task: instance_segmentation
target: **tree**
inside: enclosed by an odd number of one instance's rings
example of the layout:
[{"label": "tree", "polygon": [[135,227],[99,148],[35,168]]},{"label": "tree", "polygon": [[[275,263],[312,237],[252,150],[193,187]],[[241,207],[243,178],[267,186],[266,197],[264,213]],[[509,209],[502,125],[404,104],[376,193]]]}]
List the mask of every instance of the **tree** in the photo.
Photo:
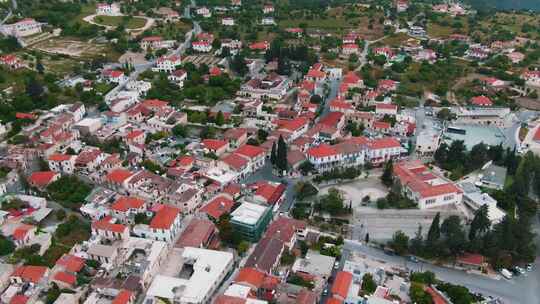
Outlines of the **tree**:
[{"label": "tree", "polygon": [[247,253],[247,249],[248,251],[250,245],[249,242],[245,241],[241,241],[238,245],[237,248],[238,254],[241,256],[243,256],[246,251]]},{"label": "tree", "polygon": [[276,145],[275,140],[272,145],[271,153],[270,157],[270,161],[273,166],[276,166],[277,158],[277,156]]},{"label": "tree", "polygon": [[216,116],[216,117],[215,121],[216,125],[220,126],[224,124],[225,123],[225,119],[223,114],[222,111],[219,111]]},{"label": "tree", "polygon": [[329,212],[332,215],[336,215],[344,212],[343,198],[342,197],[338,190],[334,188],[330,188],[332,189],[329,189],[327,194],[321,197],[320,202],[320,208],[325,211]]},{"label": "tree", "polygon": [[362,277],[361,290],[368,294],[372,294],[376,290],[377,286],[377,283],[375,282],[371,273],[367,273]]},{"label": "tree", "polygon": [[280,135],[278,142],[276,156],[276,165],[277,167],[280,171],[280,173],[287,170],[288,169],[287,152],[287,147],[285,142],[282,136]]},{"label": "tree", "polygon": [[381,175],[381,179],[382,183],[388,187],[390,187],[393,183],[393,163],[391,159],[385,163],[384,168],[383,174]]},{"label": "tree", "polygon": [[66,217],[66,211],[64,209],[60,209],[56,211],[56,219],[59,221],[63,221]]},{"label": "tree", "polygon": [[8,255],[14,252],[15,248],[15,246],[13,242],[11,240],[7,238],[2,235],[0,235],[0,256],[3,256]]},{"label": "tree", "polygon": [[187,135],[187,127],[180,124],[177,124],[172,128],[172,132],[175,136],[180,137],[186,137]]},{"label": "tree", "polygon": [[368,244],[370,239],[369,233],[366,233],[365,238],[365,240],[364,240],[366,244]]},{"label": "tree", "polygon": [[432,304],[433,300],[431,296],[424,289],[424,285],[419,283],[413,282],[412,282],[410,286],[409,293],[410,298],[412,303],[421,304]]},{"label": "tree", "polygon": [[453,119],[454,119],[455,116],[453,114],[448,108],[442,108],[437,114],[437,118],[442,119],[440,120],[445,120],[449,121]]},{"label": "tree", "polygon": [[489,230],[491,225],[488,215],[488,209],[487,205],[483,205],[476,211],[473,219],[470,225],[469,236],[469,241],[474,241],[478,234],[483,234]]},{"label": "tree", "polygon": [[52,286],[47,290],[47,294],[45,303],[47,304],[51,304],[55,302],[58,297],[60,296],[61,292],[61,291],[56,283],[52,282]]},{"label": "tree", "polygon": [[315,94],[310,97],[310,103],[317,104],[321,104],[323,101],[322,97],[320,95],[316,94]]},{"label": "tree", "polygon": [[235,233],[232,225],[230,222],[230,216],[226,214],[225,214],[220,217],[220,218],[217,223],[217,227],[219,232],[220,239],[231,246],[237,246],[241,241],[239,234]]},{"label": "tree", "polygon": [[457,215],[452,215],[445,219],[441,225],[440,230],[445,239],[444,243],[448,251],[451,255],[455,256],[462,252],[465,246],[466,241],[465,237],[465,233],[462,228],[460,219]]},{"label": "tree", "polygon": [[436,245],[438,242],[440,238],[440,213],[438,212],[434,218],[431,225],[426,239],[425,248],[430,254],[434,254],[436,250]]},{"label": "tree", "polygon": [[403,255],[408,251],[409,243],[409,238],[403,231],[399,230],[394,233],[394,234],[392,239],[389,245],[398,255]]},{"label": "tree", "polygon": [[414,238],[411,241],[410,247],[409,248],[411,252],[411,253],[419,255],[423,252],[423,248],[424,242],[422,232],[422,227],[420,224]]},{"label": "tree", "polygon": [[243,76],[248,72],[248,68],[245,62],[245,58],[240,54],[236,54],[238,55],[233,56],[231,64],[231,69],[238,74],[238,75]]}]

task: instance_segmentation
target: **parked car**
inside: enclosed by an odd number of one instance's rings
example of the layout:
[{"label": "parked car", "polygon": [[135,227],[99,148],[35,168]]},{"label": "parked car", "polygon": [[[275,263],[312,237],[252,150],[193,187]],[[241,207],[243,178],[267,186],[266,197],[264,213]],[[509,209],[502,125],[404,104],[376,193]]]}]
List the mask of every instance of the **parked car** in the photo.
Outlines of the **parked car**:
[{"label": "parked car", "polygon": [[500,270],[501,275],[507,279],[511,280],[513,276],[511,272],[508,270],[504,268]]},{"label": "parked car", "polygon": [[412,255],[408,257],[409,261],[416,263],[420,262],[419,261],[417,257],[416,256],[412,256]]}]

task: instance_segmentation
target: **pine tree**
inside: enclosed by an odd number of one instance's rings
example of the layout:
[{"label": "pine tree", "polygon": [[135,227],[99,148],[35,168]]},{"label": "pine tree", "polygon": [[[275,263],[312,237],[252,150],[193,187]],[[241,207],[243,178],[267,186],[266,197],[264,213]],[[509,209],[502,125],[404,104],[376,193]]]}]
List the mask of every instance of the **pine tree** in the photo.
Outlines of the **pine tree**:
[{"label": "pine tree", "polygon": [[474,217],[471,223],[469,233],[469,240],[472,241],[476,238],[478,233],[482,234],[488,231],[490,227],[491,223],[488,216],[488,210],[487,205],[484,205],[478,209],[475,213]]},{"label": "pine tree", "polygon": [[393,164],[392,160],[390,160],[385,164],[383,173],[381,177],[381,179],[382,183],[388,187],[392,185],[393,181],[393,175],[392,177],[393,171]]},{"label": "pine tree", "polygon": [[365,242],[366,244],[369,243],[370,238],[369,233],[366,233],[365,238]]},{"label": "pine tree", "polygon": [[433,220],[429,230],[428,233],[426,241],[426,250],[431,253],[434,253],[436,248],[435,249],[436,244],[440,238],[440,213],[437,213]]},{"label": "pine tree", "polygon": [[276,159],[276,164],[277,168],[281,171],[283,171],[287,170],[287,147],[285,142],[281,135],[278,141]]},{"label": "pine tree", "polygon": [[277,159],[276,150],[276,145],[275,140],[272,145],[271,153],[270,157],[270,161],[273,166],[276,166],[276,157]]},{"label": "pine tree", "polygon": [[215,121],[216,125],[220,126],[224,124],[225,123],[225,119],[223,114],[222,111],[219,111],[216,116],[216,120]]}]

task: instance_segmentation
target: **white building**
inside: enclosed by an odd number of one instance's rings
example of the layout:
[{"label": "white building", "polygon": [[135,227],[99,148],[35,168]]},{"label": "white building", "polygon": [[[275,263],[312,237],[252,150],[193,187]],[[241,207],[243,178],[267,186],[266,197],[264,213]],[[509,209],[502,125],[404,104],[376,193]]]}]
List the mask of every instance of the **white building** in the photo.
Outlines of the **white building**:
[{"label": "white building", "polygon": [[486,205],[488,209],[488,218],[493,226],[494,225],[502,221],[507,214],[497,206],[497,201],[487,193],[482,193],[482,191],[471,183],[465,182],[458,185],[463,191],[463,202],[470,208],[474,211],[478,210],[482,206]]},{"label": "white building", "polygon": [[419,161],[411,161],[407,162],[402,162],[394,165],[394,174],[397,180],[402,187],[402,191],[405,196],[417,203],[420,209],[432,208],[452,204],[458,204],[462,202],[463,196],[463,191],[457,187],[454,183],[436,175],[432,172],[424,165]]},{"label": "white building", "polygon": [[53,154],[48,157],[48,164],[51,170],[55,172],[63,173],[68,174],[73,174],[75,167],[75,163],[76,157],[75,155],[59,154]]},{"label": "white building", "polygon": [[121,15],[120,8],[120,6],[116,3],[110,3],[112,4],[104,3],[98,3],[96,7],[96,15],[100,15],[117,16]]},{"label": "white building", "polygon": [[0,28],[0,32],[7,36],[24,37],[40,33],[42,32],[42,23],[38,22],[31,18],[26,18],[15,23],[2,25]]},{"label": "white building", "polygon": [[194,41],[196,42],[192,42],[192,49],[198,52],[202,52],[206,53],[211,51],[212,47],[211,43],[210,43],[207,41]]},{"label": "white building", "polygon": [[235,24],[234,19],[231,17],[224,17],[226,18],[222,18],[221,23],[222,25],[227,26],[234,26]]},{"label": "white building", "polygon": [[156,72],[163,72],[170,73],[174,71],[182,64],[181,57],[177,55],[173,55],[171,56],[163,56],[159,58],[156,62],[156,66],[151,69]]},{"label": "white building", "polygon": [[175,70],[168,76],[168,80],[175,83],[181,88],[183,87],[184,83],[184,82],[187,78],[187,72],[184,70]]},{"label": "white building", "polygon": [[261,24],[264,25],[274,25],[276,24],[274,18],[272,17],[265,17],[261,20]]},{"label": "white building", "polygon": [[197,304],[210,303],[213,295],[221,284],[227,275],[233,268],[234,261],[232,253],[191,247],[186,247],[181,254],[181,260],[173,261],[183,265],[179,270],[190,270],[186,272],[180,271],[184,275],[180,276],[180,274],[173,276],[157,275],[148,290],[146,296],[145,303],[150,304],[154,304],[161,303],[163,298],[172,303],[184,303]]}]

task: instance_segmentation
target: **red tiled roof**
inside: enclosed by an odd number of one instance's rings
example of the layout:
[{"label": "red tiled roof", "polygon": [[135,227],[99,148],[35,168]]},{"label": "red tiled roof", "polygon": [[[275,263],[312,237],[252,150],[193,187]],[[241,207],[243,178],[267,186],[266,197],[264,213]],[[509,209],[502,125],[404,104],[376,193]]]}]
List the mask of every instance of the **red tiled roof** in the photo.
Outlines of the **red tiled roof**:
[{"label": "red tiled roof", "polygon": [[391,128],[391,124],[388,122],[378,121],[374,121],[372,127],[375,129],[380,129],[384,130],[389,129]]},{"label": "red tiled roof", "polygon": [[347,109],[354,109],[353,105],[350,103],[338,99],[334,99],[329,103],[330,108]]},{"label": "red tiled roof", "polygon": [[248,164],[248,160],[246,158],[239,155],[235,153],[233,153],[229,155],[221,159],[221,160],[229,166],[237,170],[241,170],[243,168]]},{"label": "red tiled roof", "polygon": [[54,280],[66,283],[70,285],[74,285],[75,284],[77,279],[75,275],[62,271],[58,272],[54,275],[53,280]]},{"label": "red tiled roof", "polygon": [[106,180],[110,182],[118,183],[122,183],[127,179],[133,175],[133,173],[125,169],[115,169],[108,173],[106,177]]},{"label": "red tiled roof", "polygon": [[209,242],[216,229],[216,227],[213,222],[207,219],[203,219],[193,218],[189,223],[182,233],[175,246],[179,248],[190,247],[194,247],[199,248]]},{"label": "red tiled roof", "polygon": [[395,104],[381,103],[377,103],[376,105],[376,109],[389,110],[397,110],[398,106]]},{"label": "red tiled roof", "polygon": [[320,158],[334,155],[338,154],[334,147],[331,146],[326,144],[320,144],[319,146],[308,149],[307,154],[315,158]]},{"label": "red tiled roof", "polygon": [[345,44],[342,46],[344,50],[345,49],[359,49],[359,46],[356,44],[351,43],[349,44]]},{"label": "red tiled roof", "polygon": [[342,118],[344,114],[340,112],[329,112],[325,117],[321,119],[319,123],[325,125],[333,127],[337,127],[338,123]]},{"label": "red tiled roof", "polygon": [[85,261],[83,258],[69,254],[64,254],[63,256],[56,261],[56,265],[60,265],[64,267],[67,271],[74,272],[74,273],[78,272],[84,267]]},{"label": "red tiled roof", "polygon": [[540,141],[540,128],[539,126],[536,130],[535,135],[534,133],[533,140],[536,141]]},{"label": "red tiled roof", "polygon": [[213,139],[204,139],[202,142],[202,143],[207,149],[211,150],[216,151],[222,148],[227,145],[227,142],[223,140]]},{"label": "red tiled roof", "polygon": [[276,203],[285,191],[286,188],[284,184],[282,184],[274,185],[267,182],[258,183],[257,188],[255,194],[264,198],[268,204],[273,205]]},{"label": "red tiled roof", "polygon": [[493,104],[493,103],[489,97],[485,96],[476,96],[471,99],[471,103],[474,105],[483,106],[492,106]]},{"label": "red tiled roof", "polygon": [[28,232],[29,231],[34,228],[35,228],[34,226],[26,224],[20,224],[14,231],[12,237],[16,240],[23,240]]},{"label": "red tiled roof", "polygon": [[351,71],[349,71],[343,78],[343,83],[350,84],[355,84],[362,80],[355,72]]},{"label": "red tiled roof", "polygon": [[428,286],[427,286],[423,289],[429,294],[430,294],[434,304],[447,304],[448,302],[438,293],[432,288]]},{"label": "red tiled roof", "polygon": [[306,125],[308,124],[308,120],[304,118],[300,117],[290,120],[283,120],[278,123],[279,124],[281,129],[284,129],[289,131],[294,132],[300,129]]},{"label": "red tiled roof", "polygon": [[56,177],[58,173],[51,171],[38,171],[32,173],[29,178],[29,182],[33,185],[40,187],[46,186],[53,181],[51,180]]},{"label": "red tiled roof", "polygon": [[30,119],[32,120],[36,118],[34,114],[29,113],[17,112],[15,115],[16,118],[19,119]]},{"label": "red tiled roof", "polygon": [[303,221],[281,216],[271,223],[268,227],[265,235],[269,235],[279,240],[284,243],[289,243],[292,239],[297,230],[302,230],[306,228],[306,223]]},{"label": "red tiled roof", "polygon": [[265,42],[258,42],[252,43],[249,47],[250,49],[255,50],[266,50],[268,47],[268,42],[264,41]]},{"label": "red tiled roof", "polygon": [[266,275],[265,273],[252,267],[244,267],[239,270],[239,272],[234,281],[236,283],[244,283],[254,287],[255,289],[259,289],[263,283],[264,279]]},{"label": "red tiled roof", "polygon": [[112,304],[125,304],[129,302],[133,295],[134,294],[130,291],[124,289],[123,288],[113,300],[111,303]]},{"label": "red tiled roof", "polygon": [[155,215],[152,219],[149,226],[153,229],[166,229],[164,230],[170,229],[181,210],[172,206],[166,205],[162,205],[162,207],[157,211]]},{"label": "red tiled roof", "polygon": [[479,254],[466,253],[458,257],[458,262],[472,265],[476,265],[480,266],[484,264],[485,262],[485,258],[483,255]]},{"label": "red tiled roof", "polygon": [[316,78],[324,78],[326,75],[326,73],[320,70],[314,69],[310,69],[307,74],[307,77]]},{"label": "red tiled roof", "polygon": [[399,141],[395,138],[391,137],[383,137],[385,138],[374,139],[370,141],[368,145],[370,149],[381,149],[396,148],[401,146]]},{"label": "red tiled roof", "polygon": [[144,134],[144,131],[140,130],[135,130],[130,132],[126,135],[126,137],[129,141],[130,140],[134,139]]},{"label": "red tiled roof", "polygon": [[56,153],[49,156],[48,159],[49,161],[53,161],[57,162],[66,161],[72,158],[74,156],[65,154],[60,154]]},{"label": "red tiled roof", "polygon": [[185,155],[181,157],[180,158],[177,163],[179,166],[184,167],[192,165],[194,161],[194,157]]},{"label": "red tiled roof", "polygon": [[232,183],[225,187],[222,192],[230,195],[234,197],[235,196],[241,192],[241,186],[240,184]]},{"label": "red tiled roof", "polygon": [[13,296],[10,301],[9,304],[25,304],[28,302],[29,298],[26,296],[22,294],[17,294]]},{"label": "red tiled roof", "polygon": [[123,196],[118,199],[112,204],[111,209],[117,211],[121,212],[125,212],[129,210],[130,209],[138,209],[142,207],[145,203],[145,201],[141,199],[136,197],[131,197]]},{"label": "red tiled roof", "polygon": [[162,39],[162,37],[158,36],[150,36],[142,38],[142,41],[146,41],[150,42],[161,41]]},{"label": "red tiled roof", "polygon": [[338,272],[334,280],[334,282],[331,289],[331,293],[334,294],[338,295],[344,299],[348,297],[347,296],[350,286],[352,282],[352,274],[348,272],[343,271],[339,271],[341,272]]},{"label": "red tiled roof", "polygon": [[223,214],[229,213],[233,206],[234,206],[234,201],[230,200],[223,196],[218,196],[211,201],[199,210],[205,213],[215,219],[219,219]]},{"label": "red tiled roof", "polygon": [[251,159],[254,158],[259,157],[260,155],[265,153],[265,150],[259,147],[247,144],[245,144],[237,149],[234,153],[239,154],[245,156]]},{"label": "red tiled roof", "polygon": [[37,284],[44,276],[48,269],[47,267],[43,266],[33,266],[27,265],[29,266],[19,266],[11,275],[11,277],[18,277],[22,278],[24,281],[31,282]]},{"label": "red tiled roof", "polygon": [[246,299],[237,297],[230,296],[222,294],[220,295],[219,295],[213,303],[216,304],[244,304],[248,301]]},{"label": "red tiled roof", "polygon": [[332,298],[328,298],[326,302],[326,304],[342,304],[343,302],[343,301],[336,298],[330,297]]},{"label": "red tiled roof", "polygon": [[127,228],[125,225],[113,223],[112,221],[112,217],[111,216],[107,216],[101,220],[95,221],[92,224],[92,228],[97,230],[112,231],[110,232],[120,233],[124,233],[124,232]]},{"label": "red tiled roof", "polygon": [[168,106],[168,102],[157,99],[146,99],[148,100],[144,100],[142,104],[144,107],[151,108],[162,108]]}]

